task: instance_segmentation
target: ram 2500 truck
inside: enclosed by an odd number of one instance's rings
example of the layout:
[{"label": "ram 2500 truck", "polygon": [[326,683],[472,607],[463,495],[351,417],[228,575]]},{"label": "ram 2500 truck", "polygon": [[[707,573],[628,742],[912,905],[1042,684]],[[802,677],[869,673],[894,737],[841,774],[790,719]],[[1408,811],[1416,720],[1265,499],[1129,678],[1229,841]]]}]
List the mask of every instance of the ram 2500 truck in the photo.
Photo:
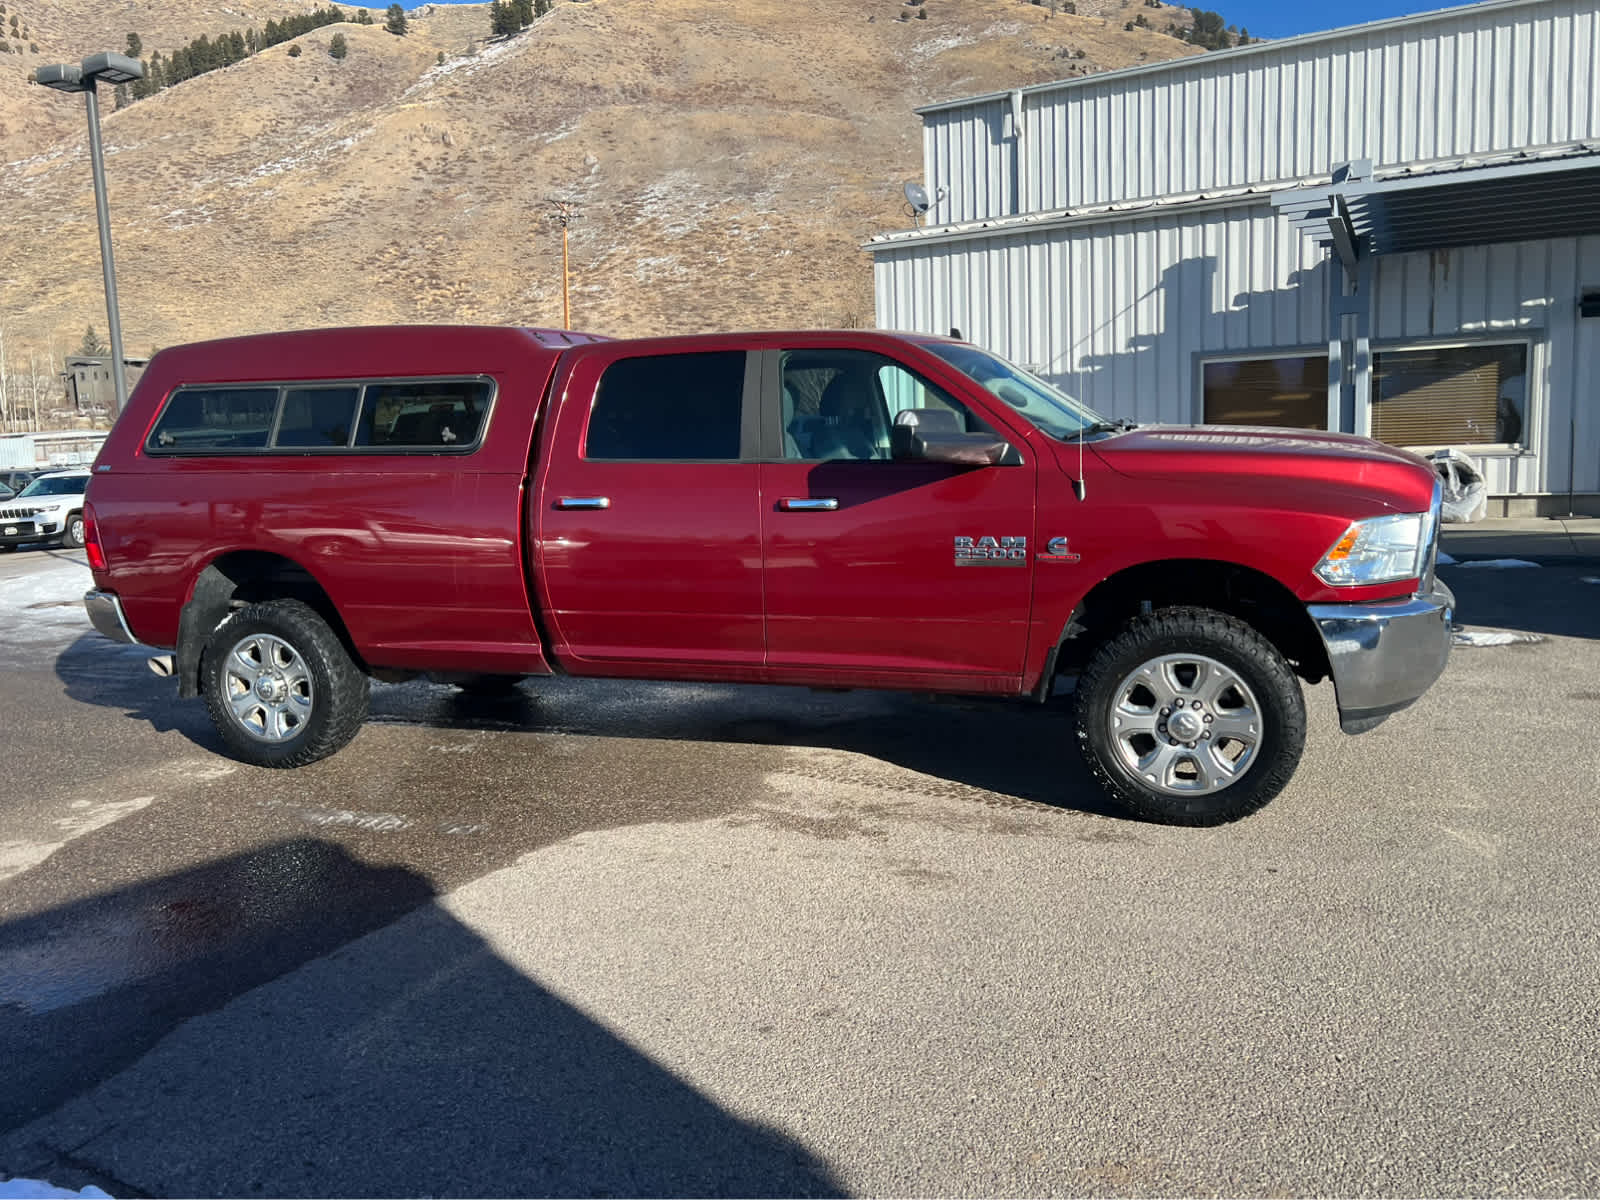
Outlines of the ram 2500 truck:
[{"label": "ram 2500 truck", "polygon": [[1434,577],[1440,498],[1435,475],[1421,458],[1359,437],[1278,429],[1133,426],[1107,420],[997,356],[955,339],[858,331],[736,334],[624,341],[520,328],[430,327],[329,330],[254,336],[179,347],[155,355],[96,462],[84,517],[95,586],[85,605],[101,633],[163,650],[151,665],[206,702],[219,734],[236,756],[260,766],[297,767],[333,753],[354,737],[368,710],[368,682],[428,673],[468,682],[560,674],[1048,698],[1059,675],[1076,678],[1070,732],[1095,778],[1129,809],[1149,819],[1194,825],[1230,821],[1260,808],[1287,784],[1302,752],[1306,717],[1301,684],[1331,677],[1343,729],[1357,734],[1411,703],[1440,676],[1449,651],[1452,596]]}]

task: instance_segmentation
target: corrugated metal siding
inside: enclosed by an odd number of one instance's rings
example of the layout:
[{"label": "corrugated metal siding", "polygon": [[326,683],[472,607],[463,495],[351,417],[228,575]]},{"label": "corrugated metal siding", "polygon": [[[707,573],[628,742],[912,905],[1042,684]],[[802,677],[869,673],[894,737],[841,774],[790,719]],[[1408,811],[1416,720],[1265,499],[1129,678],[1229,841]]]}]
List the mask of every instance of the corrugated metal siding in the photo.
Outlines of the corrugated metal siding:
[{"label": "corrugated metal siding", "polygon": [[[1579,492],[1600,490],[1600,421],[1595,392],[1600,380],[1590,365],[1600,347],[1600,321],[1579,319],[1575,302],[1582,288],[1600,282],[1600,237],[1545,240],[1397,256],[1378,259],[1372,326],[1374,349],[1403,342],[1527,340],[1530,344],[1527,425],[1529,454],[1513,455],[1494,453],[1479,455],[1491,494],[1566,492],[1571,481]],[[1572,430],[1575,404],[1577,409],[1576,463]]]},{"label": "corrugated metal siding", "polygon": [[1600,137],[1600,15],[1593,0],[1547,0],[1527,5],[1474,10],[1300,45],[1292,40],[1251,52],[1185,60],[1166,70],[1024,94],[1020,150],[1005,97],[924,114],[927,185],[949,188],[948,207],[933,214],[938,224],[979,219],[1022,211],[1041,211],[1324,176],[1337,161],[1368,157],[1379,167]]},{"label": "corrugated metal siding", "polygon": [[1136,219],[969,241],[879,250],[874,272],[880,326],[942,334],[957,327],[966,338],[1029,366],[1104,414],[1183,424],[1200,419],[1195,384],[1199,354],[1324,347],[1327,281],[1319,250],[1303,239],[1265,203],[1231,210]]},{"label": "corrugated metal siding", "polygon": [[0,437],[0,468],[17,469],[33,469],[37,464],[34,438],[24,435]]},{"label": "corrugated metal siding", "polygon": [[[1321,354],[1326,348],[1327,263],[1265,203],[1227,210],[1143,218],[879,251],[874,273],[880,326],[944,334],[956,327],[969,339],[1029,366],[1106,415],[1183,424],[1201,419],[1197,366],[1205,356],[1299,350]],[[1413,343],[1525,339],[1530,343],[1528,453],[1480,455],[1489,489],[1496,495],[1600,491],[1600,322],[1577,317],[1576,298],[1584,287],[1600,286],[1600,236],[1468,248],[1378,259],[1371,326],[1374,349]]]},{"label": "corrugated metal siding", "polygon": [[930,172],[925,181],[931,197],[942,187],[945,195],[934,202],[924,221],[931,225],[951,224],[985,215],[1015,213],[1015,182],[1017,163],[1009,103],[929,115],[924,120],[924,161]]}]

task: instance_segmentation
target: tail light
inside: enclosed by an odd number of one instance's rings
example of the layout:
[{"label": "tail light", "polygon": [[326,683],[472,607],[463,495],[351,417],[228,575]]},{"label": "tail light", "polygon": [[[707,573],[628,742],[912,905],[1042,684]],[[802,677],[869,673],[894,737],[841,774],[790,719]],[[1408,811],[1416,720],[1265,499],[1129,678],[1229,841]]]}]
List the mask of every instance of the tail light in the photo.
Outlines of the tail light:
[{"label": "tail light", "polygon": [[93,571],[102,571],[106,569],[107,563],[99,535],[97,523],[92,505],[86,503],[83,510],[85,550],[88,564]]}]

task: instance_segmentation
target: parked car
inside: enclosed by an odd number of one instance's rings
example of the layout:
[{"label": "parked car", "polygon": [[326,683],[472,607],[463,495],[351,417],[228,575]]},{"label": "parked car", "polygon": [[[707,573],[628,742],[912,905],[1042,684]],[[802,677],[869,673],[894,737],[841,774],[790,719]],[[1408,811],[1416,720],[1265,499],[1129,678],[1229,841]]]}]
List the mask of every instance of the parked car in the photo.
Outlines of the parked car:
[{"label": "parked car", "polygon": [[1442,673],[1450,648],[1451,593],[1434,576],[1442,490],[1427,461],[1362,437],[1284,429],[1137,426],[1103,417],[981,347],[947,338],[864,331],[771,332],[617,341],[558,331],[451,327],[322,330],[232,339],[164,350],[152,360],[98,458],[87,505],[90,620],[106,636],[172,651],[151,660],[187,696],[203,695],[222,738],[236,756],[261,766],[298,767],[339,750],[367,715],[369,675],[587,676],[899,689],[1048,700],[1060,674],[1077,678],[1072,717],[1061,730],[1111,796],[1147,818],[1194,825],[1232,820],[1260,808],[1290,781],[1308,727],[1300,682],[1331,678],[1343,729],[1362,733],[1417,699]]},{"label": "parked car", "polygon": [[58,542],[65,547],[74,548],[84,545],[84,493],[91,474],[86,470],[66,470],[40,474],[11,499],[0,504],[0,549],[8,552],[23,544],[43,542]]},{"label": "parked car", "polygon": [[19,492],[29,483],[45,472],[35,469],[6,469],[0,471],[0,484],[9,489],[12,493]]}]

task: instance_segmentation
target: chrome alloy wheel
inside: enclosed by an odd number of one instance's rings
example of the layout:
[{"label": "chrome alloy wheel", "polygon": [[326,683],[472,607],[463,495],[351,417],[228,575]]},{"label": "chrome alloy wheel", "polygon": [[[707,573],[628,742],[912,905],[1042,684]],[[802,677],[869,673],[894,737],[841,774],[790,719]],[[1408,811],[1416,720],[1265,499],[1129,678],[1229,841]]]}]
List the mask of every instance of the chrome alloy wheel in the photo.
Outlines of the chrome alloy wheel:
[{"label": "chrome alloy wheel", "polygon": [[1246,682],[1232,669],[1213,658],[1195,654],[1167,654],[1149,660],[1125,677],[1116,689],[1108,717],[1110,739],[1125,766],[1153,788],[1171,795],[1194,795],[1218,792],[1239,780],[1253,765],[1263,734],[1260,704]]},{"label": "chrome alloy wheel", "polygon": [[253,633],[237,642],[227,656],[223,669],[227,710],[238,727],[254,739],[271,744],[285,743],[300,734],[312,713],[314,694],[310,670],[294,647],[282,639],[265,633]]}]

